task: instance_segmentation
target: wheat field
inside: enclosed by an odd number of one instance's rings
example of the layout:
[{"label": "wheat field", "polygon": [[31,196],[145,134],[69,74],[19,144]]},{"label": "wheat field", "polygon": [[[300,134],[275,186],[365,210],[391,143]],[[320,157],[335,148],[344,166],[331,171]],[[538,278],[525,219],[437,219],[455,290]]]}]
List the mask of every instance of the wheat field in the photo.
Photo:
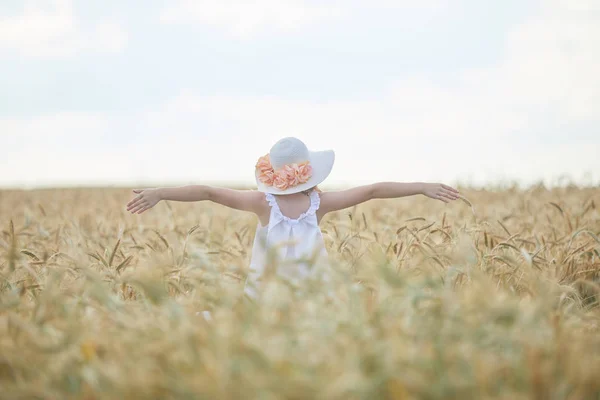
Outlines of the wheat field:
[{"label": "wheat field", "polygon": [[[550,189],[538,186],[525,189],[480,190],[460,188],[466,200],[445,204],[422,197],[374,201],[326,216],[321,224],[331,258],[328,281],[313,279],[297,285],[270,274],[261,301],[253,302],[241,295],[257,220],[253,216],[209,203],[163,203],[141,215],[129,215],[124,208],[132,193],[126,189],[79,189],[20,191],[0,191],[0,395],[4,399],[562,399],[600,399],[600,190],[572,187]],[[196,313],[210,309],[214,319],[207,321]]]}]

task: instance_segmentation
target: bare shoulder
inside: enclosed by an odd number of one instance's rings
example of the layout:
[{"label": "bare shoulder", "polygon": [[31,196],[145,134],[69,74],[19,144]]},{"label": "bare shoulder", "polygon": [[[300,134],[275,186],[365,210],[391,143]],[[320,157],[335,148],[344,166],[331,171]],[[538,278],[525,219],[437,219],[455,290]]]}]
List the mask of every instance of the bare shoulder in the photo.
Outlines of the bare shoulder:
[{"label": "bare shoulder", "polygon": [[255,202],[258,207],[266,209],[270,208],[270,206],[267,200],[266,194],[257,190],[250,190],[253,202]]},{"label": "bare shoulder", "polygon": [[249,202],[253,204],[253,208],[252,210],[258,217],[261,222],[267,217],[269,216],[270,212],[270,205],[267,200],[266,194],[257,190],[250,190],[248,195],[250,198]]},{"label": "bare shoulder", "polygon": [[261,192],[257,190],[247,190],[243,191],[245,196],[247,196],[246,202],[252,205],[253,211],[261,213],[265,210],[269,209],[270,206],[267,200],[265,193]]}]

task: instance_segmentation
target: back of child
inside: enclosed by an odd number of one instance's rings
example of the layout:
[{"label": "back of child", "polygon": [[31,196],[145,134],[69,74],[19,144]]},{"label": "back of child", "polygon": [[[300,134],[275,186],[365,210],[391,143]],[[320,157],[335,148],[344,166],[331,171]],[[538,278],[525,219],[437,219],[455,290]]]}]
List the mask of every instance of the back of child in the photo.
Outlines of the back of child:
[{"label": "back of child", "polygon": [[338,191],[321,192],[316,188],[329,176],[336,158],[333,150],[310,151],[300,139],[288,137],[276,142],[268,154],[260,158],[255,166],[255,177],[258,190],[238,190],[200,185],[195,185],[172,188],[134,189],[137,196],[128,203],[128,211],[140,214],[153,207],[161,200],[192,202],[208,200],[235,209],[254,213],[259,221],[253,245],[249,272],[244,291],[249,296],[255,298],[260,295],[260,279],[271,265],[277,269],[277,273],[290,279],[298,280],[308,276],[310,263],[317,262],[327,255],[319,223],[325,214],[348,208],[372,199],[397,198],[420,194],[447,203],[460,197],[457,190],[444,184],[415,182],[411,183],[391,182],[381,182]]},{"label": "back of child", "polygon": [[322,260],[327,254],[319,224],[320,196],[317,187],[331,172],[335,157],[333,151],[312,152],[297,138],[285,138],[276,143],[267,155],[260,158],[256,165],[256,178],[259,191],[265,193],[265,201],[269,207],[268,224],[260,221],[253,244],[249,275],[245,287],[245,293],[250,296],[256,298],[260,277],[263,276],[268,256],[272,257],[278,274],[292,280],[301,280],[310,274],[310,263]]}]

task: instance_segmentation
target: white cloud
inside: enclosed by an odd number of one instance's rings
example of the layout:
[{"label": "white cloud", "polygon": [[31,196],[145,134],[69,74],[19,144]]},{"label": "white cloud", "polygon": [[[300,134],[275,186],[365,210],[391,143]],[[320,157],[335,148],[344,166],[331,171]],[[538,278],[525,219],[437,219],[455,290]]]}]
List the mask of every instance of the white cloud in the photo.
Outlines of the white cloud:
[{"label": "white cloud", "polygon": [[[223,175],[223,168],[214,168],[223,163],[210,150],[213,146],[213,140],[199,138],[197,134],[176,133],[177,126],[151,125],[147,114],[118,117],[105,113],[63,112],[54,114],[40,115],[33,118],[0,118],[0,141],[2,148],[9,149],[0,160],[0,185],[21,186],[39,186],[69,184],[130,184],[138,182],[185,182],[203,180],[235,179],[237,171],[230,169]],[[231,160],[236,160],[238,155],[233,151]]]},{"label": "white cloud", "polygon": [[[114,174],[102,174],[102,165],[111,169],[110,154],[105,147],[97,147],[98,138],[107,133],[110,119],[107,115],[88,113],[65,113],[42,115],[32,118],[0,118],[0,140],[8,150],[0,168],[0,181],[6,184],[34,185],[45,184],[49,182],[78,181],[85,181],[93,176],[114,179]],[[105,161],[97,163],[100,153]]]},{"label": "white cloud", "polygon": [[[505,109],[493,110],[494,105],[475,98],[420,85],[401,85],[380,97],[358,101],[343,101],[319,104],[268,97],[199,96],[192,93],[183,93],[158,109],[116,120],[107,115],[87,114],[66,114],[29,120],[0,120],[0,132],[10,132],[17,141],[8,139],[11,152],[0,167],[0,182],[33,184],[45,182],[129,183],[139,181],[165,184],[227,180],[251,182],[254,162],[279,138],[290,135],[301,137],[311,147],[317,149],[334,148],[337,154],[337,161],[329,183],[354,183],[390,180],[410,181],[418,180],[451,182],[469,180],[476,184],[496,179],[519,180],[527,184],[544,178],[548,183],[566,174],[581,181],[586,171],[600,171],[599,140],[572,141],[565,144],[548,144],[535,132],[543,122]],[[127,141],[100,140],[108,131],[130,136]],[[511,124],[526,129],[518,137],[510,133]],[[12,171],[20,171],[13,180]]]},{"label": "white cloud", "polygon": [[260,35],[306,32],[310,27],[343,20],[348,23],[353,24],[357,21],[349,21],[347,17],[360,17],[366,11],[378,10],[384,12],[398,10],[409,11],[417,9],[431,11],[440,10],[449,4],[449,0],[424,0],[420,2],[393,0],[373,0],[366,3],[360,0],[347,1],[333,0],[316,1],[312,0],[257,0],[253,1],[239,0],[180,0],[165,8],[160,15],[161,22],[171,24],[187,23],[210,27],[222,31],[231,36],[240,39],[253,38]]},{"label": "white cloud", "polygon": [[[442,86],[424,77],[408,77],[390,84],[388,90],[370,98],[319,102],[264,96],[204,96],[187,90],[156,109],[117,119],[109,115],[66,113],[32,119],[0,119],[0,132],[11,132],[0,139],[13,150],[0,161],[0,183],[74,180],[82,182],[101,179],[110,182],[126,182],[142,178],[149,182],[235,180],[251,181],[254,162],[279,138],[290,135],[302,137],[311,148],[335,148],[337,160],[330,182],[366,182],[378,180],[430,180],[451,182],[469,178],[476,184],[491,179],[517,179],[529,183],[545,177],[548,182],[565,174],[581,181],[589,170],[598,181],[600,168],[600,76],[596,73],[600,60],[600,14],[589,12],[596,2],[579,2],[576,8],[568,1],[552,0],[533,18],[514,29],[507,37],[502,61],[492,67],[467,70],[459,80],[448,86]],[[120,143],[102,139],[109,131],[131,138]],[[581,125],[596,131],[580,132]],[[88,145],[93,137],[97,143]]]},{"label": "white cloud", "polygon": [[341,9],[334,5],[311,4],[302,0],[259,0],[251,2],[243,0],[180,0],[179,2],[165,9],[161,15],[161,22],[166,23],[198,23],[220,29],[233,36],[241,38],[250,36],[268,31],[280,31],[287,32],[294,31],[318,21],[339,17]]},{"label": "white cloud", "polygon": [[[594,155],[600,153],[600,144],[597,139],[570,142],[565,145],[546,143],[539,130],[546,122],[507,109],[497,110],[493,102],[453,93],[417,85],[403,85],[401,90],[396,89],[378,98],[361,101],[344,101],[319,104],[265,97],[220,97],[183,94],[169,103],[163,112],[150,114],[141,120],[148,130],[154,127],[164,132],[177,132],[182,139],[173,144],[173,149],[186,148],[186,138],[207,137],[206,146],[197,146],[192,153],[199,170],[218,167],[225,176],[251,178],[251,167],[258,156],[266,152],[275,141],[284,136],[299,136],[315,149],[334,148],[338,159],[330,180],[340,182],[368,182],[376,180],[432,180],[439,181],[472,180],[475,184],[497,179],[518,180],[528,183],[543,179],[549,182],[565,174],[580,180],[586,171],[600,170],[600,160]],[[517,136],[512,129],[521,130]]]},{"label": "white cloud", "polygon": [[228,150],[235,144],[246,151],[239,154],[241,165],[249,164],[253,158],[281,136],[299,135],[315,146],[332,147],[338,150],[338,165],[332,177],[339,180],[406,179],[451,179],[472,177],[478,183],[490,178],[520,179],[530,182],[541,178],[552,179],[564,174],[580,180],[587,171],[600,171],[600,141],[595,133],[576,131],[583,125],[600,132],[600,75],[596,73],[600,60],[600,15],[589,12],[592,2],[574,7],[569,1],[547,1],[539,14],[515,28],[507,37],[503,60],[494,67],[467,70],[456,85],[443,87],[423,77],[412,77],[395,82],[386,93],[359,101],[341,101],[322,103],[287,100],[275,97],[203,96],[185,93],[169,103],[162,112],[150,116],[150,126],[176,126],[178,132],[194,133],[203,129],[220,137],[235,138],[232,142],[215,140],[216,153]]},{"label": "white cloud", "polygon": [[26,57],[42,58],[66,57],[89,51],[94,52],[117,52],[122,50],[127,42],[127,34],[121,26],[111,20],[100,20],[88,27],[83,25],[74,12],[72,0],[26,0],[20,14],[0,17],[0,49],[11,51]]},{"label": "white cloud", "polygon": [[505,50],[506,55],[501,64],[487,70],[469,71],[465,78],[471,81],[471,86],[481,91],[486,90],[489,95],[496,97],[503,108],[526,110],[531,113],[543,113],[562,118],[563,121],[595,121],[600,122],[598,112],[600,108],[600,76],[597,72],[600,64],[600,13],[589,12],[594,3],[597,10],[598,3],[579,1],[576,7],[574,3],[561,0],[550,0],[545,2],[541,14],[518,27],[509,34]]}]

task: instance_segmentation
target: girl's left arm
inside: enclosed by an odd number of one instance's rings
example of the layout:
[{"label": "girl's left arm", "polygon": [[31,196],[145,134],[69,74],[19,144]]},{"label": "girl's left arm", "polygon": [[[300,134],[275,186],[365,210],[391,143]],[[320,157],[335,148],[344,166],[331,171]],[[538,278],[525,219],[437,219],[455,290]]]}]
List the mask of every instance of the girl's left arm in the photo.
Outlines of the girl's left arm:
[{"label": "girl's left arm", "polygon": [[265,204],[265,197],[263,193],[257,191],[245,190],[237,190],[225,188],[202,185],[190,185],[179,187],[167,188],[137,189],[133,191],[137,196],[128,203],[127,210],[133,213],[140,214],[153,207],[162,200],[171,201],[189,202],[204,201],[210,201],[235,209],[252,212],[258,214],[262,212]]},{"label": "girl's left arm", "polygon": [[329,212],[348,208],[372,199],[397,198],[421,194],[434,199],[440,200],[447,203],[460,197],[458,190],[446,185],[438,183],[427,183],[417,182],[413,183],[391,182],[382,182],[340,191],[321,193],[321,205],[319,210],[322,216]]}]

